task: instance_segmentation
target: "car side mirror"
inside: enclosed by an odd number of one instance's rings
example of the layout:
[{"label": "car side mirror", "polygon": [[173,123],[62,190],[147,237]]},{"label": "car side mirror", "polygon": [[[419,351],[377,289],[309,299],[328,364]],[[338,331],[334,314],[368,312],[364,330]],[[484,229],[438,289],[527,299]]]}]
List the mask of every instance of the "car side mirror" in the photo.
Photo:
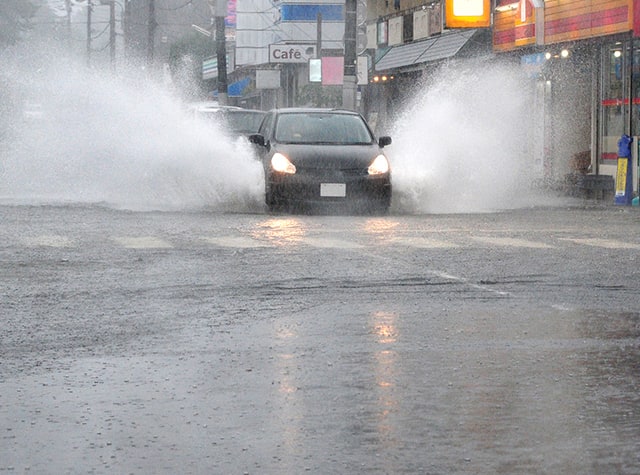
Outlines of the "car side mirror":
[{"label": "car side mirror", "polygon": [[379,138],[378,143],[381,148],[391,144],[392,142],[392,140],[390,136],[383,136]]},{"label": "car side mirror", "polygon": [[265,146],[265,140],[263,135],[259,134],[250,134],[248,138],[249,142],[253,144],[261,146]]}]

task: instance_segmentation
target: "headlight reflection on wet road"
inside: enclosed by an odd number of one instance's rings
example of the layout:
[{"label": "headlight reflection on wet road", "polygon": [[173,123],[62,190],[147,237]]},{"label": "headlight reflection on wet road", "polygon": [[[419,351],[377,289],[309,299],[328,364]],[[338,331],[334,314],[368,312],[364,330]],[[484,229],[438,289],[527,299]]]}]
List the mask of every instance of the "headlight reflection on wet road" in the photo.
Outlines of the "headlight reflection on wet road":
[{"label": "headlight reflection on wet road", "polygon": [[291,244],[298,244],[307,235],[308,231],[307,227],[300,219],[292,218],[271,218],[259,223],[256,230],[252,234],[253,238],[267,240],[278,245],[285,246]]},{"label": "headlight reflection on wet road", "polygon": [[390,346],[397,342],[399,336],[397,324],[398,314],[393,312],[375,311],[370,315],[370,324],[376,350],[373,356],[373,366],[378,396],[377,401],[376,428],[380,442],[385,445],[393,445],[397,437],[397,431],[395,419],[399,406],[399,402],[395,391],[399,361],[399,354]]}]

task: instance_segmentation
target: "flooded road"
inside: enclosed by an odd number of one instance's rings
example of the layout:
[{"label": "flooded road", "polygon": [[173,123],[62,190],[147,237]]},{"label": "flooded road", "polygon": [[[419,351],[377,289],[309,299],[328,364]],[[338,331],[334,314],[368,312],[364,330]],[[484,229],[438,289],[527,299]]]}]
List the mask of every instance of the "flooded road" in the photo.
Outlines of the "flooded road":
[{"label": "flooded road", "polygon": [[78,206],[0,206],[0,313],[2,317],[0,357],[0,472],[16,473],[640,473],[640,277],[637,209],[575,206],[481,214],[363,217],[151,212],[136,212]]}]

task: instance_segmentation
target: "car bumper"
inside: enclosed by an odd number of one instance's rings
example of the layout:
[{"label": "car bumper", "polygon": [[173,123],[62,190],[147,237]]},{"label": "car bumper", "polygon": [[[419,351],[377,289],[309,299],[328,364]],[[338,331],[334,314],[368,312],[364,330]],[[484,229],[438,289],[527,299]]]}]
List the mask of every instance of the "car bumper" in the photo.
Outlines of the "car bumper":
[{"label": "car bumper", "polygon": [[267,178],[266,201],[269,208],[290,207],[327,207],[360,211],[374,210],[385,211],[390,205],[392,190],[389,174],[382,176],[347,176],[340,174],[316,176],[294,175],[272,175]]}]

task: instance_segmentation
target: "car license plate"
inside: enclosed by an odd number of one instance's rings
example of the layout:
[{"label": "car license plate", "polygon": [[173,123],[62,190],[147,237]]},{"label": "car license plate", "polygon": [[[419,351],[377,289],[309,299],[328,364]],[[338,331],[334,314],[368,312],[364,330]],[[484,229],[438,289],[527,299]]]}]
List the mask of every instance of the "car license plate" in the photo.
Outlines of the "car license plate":
[{"label": "car license plate", "polygon": [[320,190],[320,197],[346,197],[346,184],[342,183],[321,183]]}]

